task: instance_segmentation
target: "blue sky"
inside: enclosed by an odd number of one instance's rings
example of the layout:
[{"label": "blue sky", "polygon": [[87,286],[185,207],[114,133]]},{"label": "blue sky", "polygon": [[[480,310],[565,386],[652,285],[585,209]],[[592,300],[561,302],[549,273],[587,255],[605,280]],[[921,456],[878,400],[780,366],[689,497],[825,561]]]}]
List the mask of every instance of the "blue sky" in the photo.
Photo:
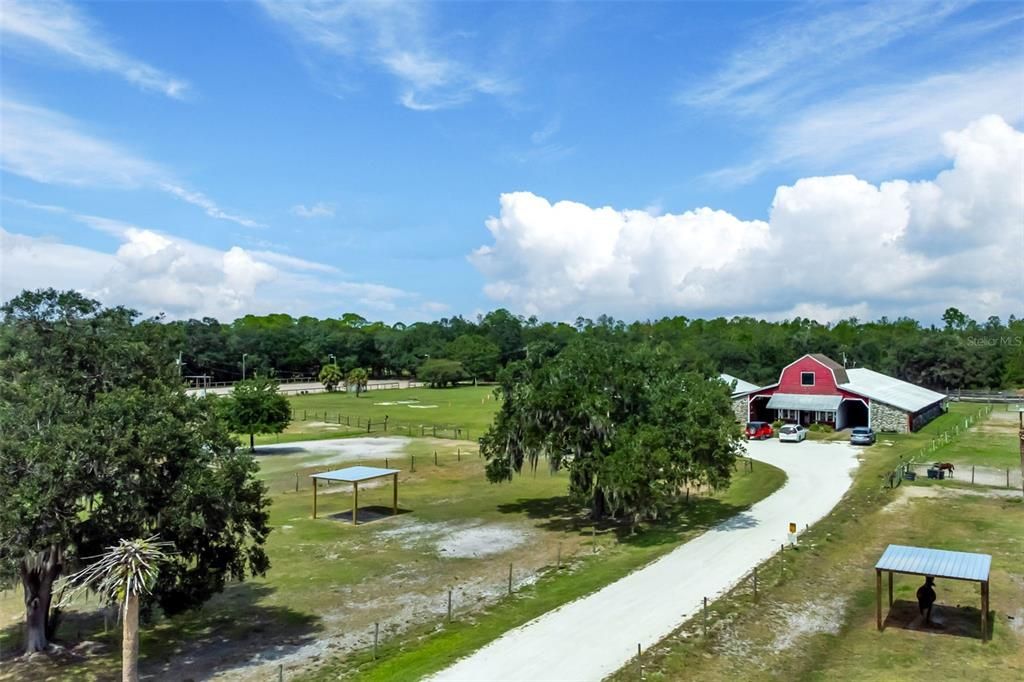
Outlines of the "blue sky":
[{"label": "blue sky", "polygon": [[932,322],[950,304],[982,317],[1024,312],[1022,266],[1008,251],[1024,240],[1021,120],[1024,115],[1024,11],[1015,3],[440,3],[47,3],[7,0],[3,14],[2,297],[23,287],[76,286],[104,300],[177,317],[274,312],[328,316],[350,311],[389,321],[473,314],[499,306],[553,320],[606,312],[629,319],[667,314],[837,318],[909,314]]}]

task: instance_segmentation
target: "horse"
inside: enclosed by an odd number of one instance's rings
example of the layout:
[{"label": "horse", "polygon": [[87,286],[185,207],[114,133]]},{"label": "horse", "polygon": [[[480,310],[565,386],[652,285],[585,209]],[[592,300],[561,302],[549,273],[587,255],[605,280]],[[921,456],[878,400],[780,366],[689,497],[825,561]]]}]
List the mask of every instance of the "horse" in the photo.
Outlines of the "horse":
[{"label": "horse", "polygon": [[948,478],[953,478],[953,472],[955,471],[955,467],[953,463],[947,462],[936,462],[933,464],[933,468],[943,471],[948,472]]}]

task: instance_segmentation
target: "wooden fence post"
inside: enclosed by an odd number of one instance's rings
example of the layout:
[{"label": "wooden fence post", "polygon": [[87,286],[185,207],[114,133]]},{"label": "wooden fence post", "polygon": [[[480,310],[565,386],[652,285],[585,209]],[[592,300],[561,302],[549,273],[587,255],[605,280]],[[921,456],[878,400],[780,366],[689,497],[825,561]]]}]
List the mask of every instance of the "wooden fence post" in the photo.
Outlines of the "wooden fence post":
[{"label": "wooden fence post", "polygon": [[452,589],[449,587],[448,594],[447,615],[447,619],[448,623],[452,623]]},{"label": "wooden fence post", "polygon": [[703,599],[703,632],[705,639],[707,636],[707,608],[708,600],[706,596]]},{"label": "wooden fence post", "polygon": [[755,603],[758,601],[758,579],[757,568],[755,565],[753,573],[753,599]]},{"label": "wooden fence post", "polygon": [[510,561],[509,565],[508,580],[508,595],[511,596],[512,592],[513,567],[513,565]]},{"label": "wooden fence post", "polygon": [[297,471],[295,474],[295,493],[299,492],[299,475]]},{"label": "wooden fence post", "polygon": [[373,657],[375,661],[377,658],[377,654],[379,634],[379,622],[375,622],[374,646],[373,653]]}]

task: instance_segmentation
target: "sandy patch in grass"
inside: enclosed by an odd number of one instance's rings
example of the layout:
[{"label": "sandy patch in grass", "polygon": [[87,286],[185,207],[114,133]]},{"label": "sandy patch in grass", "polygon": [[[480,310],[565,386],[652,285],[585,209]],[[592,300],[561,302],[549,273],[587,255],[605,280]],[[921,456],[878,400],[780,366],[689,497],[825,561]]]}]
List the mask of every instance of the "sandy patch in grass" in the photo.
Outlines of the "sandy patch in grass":
[{"label": "sandy patch in grass", "polygon": [[411,439],[404,437],[357,438],[328,439],[266,445],[260,447],[260,455],[278,456],[285,454],[305,455],[310,454],[321,454],[325,457],[303,464],[308,467],[326,466],[345,461],[377,460],[403,453]]},{"label": "sandy patch in grass", "polygon": [[405,547],[411,547],[424,543],[432,546],[438,556],[450,558],[473,558],[484,557],[502,553],[523,545],[528,540],[530,533],[523,528],[505,524],[485,524],[481,522],[427,522],[405,521],[397,527],[381,531],[377,536],[396,540]]},{"label": "sandy patch in grass", "polygon": [[846,604],[846,599],[839,599],[829,602],[810,602],[784,614],[785,623],[771,645],[771,649],[776,653],[786,650],[803,637],[818,634],[838,634],[842,626]]},{"label": "sandy patch in grass", "polygon": [[941,498],[945,499],[963,496],[972,496],[996,498],[1013,498],[1021,495],[1017,489],[973,489],[946,487],[935,485],[917,486],[908,484],[900,487],[898,496],[886,505],[881,511],[889,513],[902,510],[909,506],[912,500],[919,499],[930,499]]}]

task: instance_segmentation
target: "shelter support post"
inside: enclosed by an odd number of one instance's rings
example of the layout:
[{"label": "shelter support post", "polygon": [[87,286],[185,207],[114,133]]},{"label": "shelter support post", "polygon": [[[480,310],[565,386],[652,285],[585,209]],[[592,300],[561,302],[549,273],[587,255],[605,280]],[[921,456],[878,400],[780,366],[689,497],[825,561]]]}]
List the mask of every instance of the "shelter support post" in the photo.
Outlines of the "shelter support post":
[{"label": "shelter support post", "polygon": [[393,514],[397,515],[398,507],[397,508],[398,492],[398,475],[396,472],[393,476]]},{"label": "shelter support post", "polygon": [[890,610],[893,605],[893,572],[889,570],[888,575],[888,603]]},{"label": "shelter support post", "polygon": [[313,481],[312,489],[313,493],[313,511],[312,518],[315,519],[317,518],[317,491],[318,481],[314,476]]},{"label": "shelter support post", "polygon": [[355,525],[357,524],[358,498],[358,482],[353,482],[354,490],[353,506],[352,515],[352,524]]},{"label": "shelter support post", "polygon": [[876,569],[876,625],[878,630],[882,631],[882,613],[881,592],[882,574],[880,569]]},{"label": "shelter support post", "polygon": [[988,618],[987,589],[987,583],[983,581],[979,583],[981,596],[981,612],[980,616],[981,636],[982,642],[987,642],[987,622]]}]

